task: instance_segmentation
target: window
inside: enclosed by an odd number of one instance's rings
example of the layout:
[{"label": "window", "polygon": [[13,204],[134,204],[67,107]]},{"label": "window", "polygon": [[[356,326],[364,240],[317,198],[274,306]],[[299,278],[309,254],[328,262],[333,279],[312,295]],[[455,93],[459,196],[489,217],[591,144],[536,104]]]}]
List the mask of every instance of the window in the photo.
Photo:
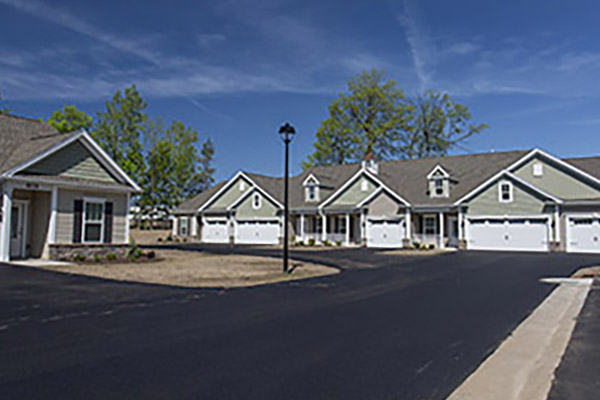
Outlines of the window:
[{"label": "window", "polygon": [[513,188],[511,183],[509,182],[501,182],[499,188],[499,201],[507,203],[508,202],[512,202],[513,198]]},{"label": "window", "polygon": [[538,177],[544,176],[543,175],[543,164],[538,162],[533,164],[533,176]]},{"label": "window", "polygon": [[239,185],[239,189],[240,191],[244,191],[246,188],[246,182],[243,180],[241,180]]},{"label": "window", "polygon": [[434,216],[428,216],[424,217],[424,233],[427,235],[432,235],[436,234],[436,217]]},{"label": "window", "polygon": [[368,190],[368,182],[365,180],[364,179],[361,183],[361,187],[360,185],[361,191],[363,191],[364,192]]},{"label": "window", "polygon": [[443,196],[444,192],[443,184],[443,180],[441,179],[435,179],[434,183],[435,185],[435,195],[438,196]]},{"label": "window", "polygon": [[309,185],[307,188],[307,200],[310,201],[315,201],[316,199],[316,189],[314,185]]},{"label": "window", "polygon": [[180,218],[179,233],[180,236],[187,236],[188,234],[188,227],[189,219],[186,217],[182,217],[184,218]]},{"label": "window", "polygon": [[254,209],[259,209],[261,206],[261,198],[259,194],[254,194],[253,198],[252,205]]},{"label": "window", "polygon": [[345,216],[339,216],[334,219],[334,233],[346,234],[346,220]]},{"label": "window", "polygon": [[92,201],[86,201],[84,206],[83,231],[84,234],[83,239],[84,242],[101,242],[102,240],[104,216],[104,202],[96,200]]}]

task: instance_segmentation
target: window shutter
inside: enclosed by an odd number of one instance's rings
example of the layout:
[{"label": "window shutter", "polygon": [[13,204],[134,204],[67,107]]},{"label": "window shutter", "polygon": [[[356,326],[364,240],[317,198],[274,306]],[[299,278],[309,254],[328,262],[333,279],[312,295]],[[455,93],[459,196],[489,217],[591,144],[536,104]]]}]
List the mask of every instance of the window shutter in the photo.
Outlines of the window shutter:
[{"label": "window shutter", "polygon": [[106,202],[104,206],[104,243],[112,243],[113,220],[113,202]]},{"label": "window shutter", "polygon": [[82,227],[83,205],[83,200],[79,199],[74,201],[74,206],[73,229],[73,237],[72,239],[73,243],[81,243],[82,239]]}]

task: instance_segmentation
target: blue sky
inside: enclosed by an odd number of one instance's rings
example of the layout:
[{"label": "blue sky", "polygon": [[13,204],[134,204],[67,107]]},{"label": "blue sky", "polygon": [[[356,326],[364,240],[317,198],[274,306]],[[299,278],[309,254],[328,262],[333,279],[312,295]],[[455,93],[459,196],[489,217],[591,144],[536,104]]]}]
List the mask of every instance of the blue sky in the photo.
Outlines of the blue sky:
[{"label": "blue sky", "polygon": [[282,172],[282,146],[275,132],[281,123],[289,120],[299,132],[292,146],[293,171],[300,172],[299,163],[310,153],[316,129],[327,114],[327,103],[345,88],[346,79],[366,68],[381,68],[410,95],[425,89],[446,91],[471,108],[475,121],[490,124],[489,132],[467,142],[456,153],[540,147],[560,157],[597,155],[600,144],[600,33],[600,3],[593,1],[416,1],[210,0],[155,2],[150,0],[136,1],[0,0],[0,88],[6,105],[19,115],[47,118],[53,110],[72,103],[94,115],[115,91],[135,82],[148,103],[148,113],[182,121],[215,140],[217,179],[226,178],[239,169],[276,175]]}]

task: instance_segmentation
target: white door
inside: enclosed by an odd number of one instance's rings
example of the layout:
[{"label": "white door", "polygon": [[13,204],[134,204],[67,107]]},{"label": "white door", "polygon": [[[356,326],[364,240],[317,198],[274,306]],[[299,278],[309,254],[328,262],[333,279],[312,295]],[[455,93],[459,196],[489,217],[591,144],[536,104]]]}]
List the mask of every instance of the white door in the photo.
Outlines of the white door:
[{"label": "white door", "polygon": [[541,251],[549,251],[549,232],[548,219],[544,217],[536,218],[468,218],[468,248],[474,250]]},{"label": "white door", "polygon": [[401,219],[387,220],[368,219],[366,233],[368,247],[393,248],[398,248],[403,246],[404,230],[402,217]]},{"label": "white door", "polygon": [[227,220],[205,220],[203,225],[201,229],[202,237],[202,241],[206,243],[229,243],[229,239],[227,225]]},{"label": "white door", "polygon": [[238,221],[236,224],[236,229],[235,242],[241,244],[279,244],[279,233],[280,229],[279,225],[279,221]]},{"label": "white door", "polygon": [[10,258],[23,258],[25,255],[25,239],[26,231],[25,233],[27,218],[26,209],[26,203],[15,200],[13,203],[11,210],[10,233]]},{"label": "white door", "polygon": [[594,253],[600,253],[600,218],[589,216],[569,216],[567,222],[567,240],[566,251],[569,252]]}]

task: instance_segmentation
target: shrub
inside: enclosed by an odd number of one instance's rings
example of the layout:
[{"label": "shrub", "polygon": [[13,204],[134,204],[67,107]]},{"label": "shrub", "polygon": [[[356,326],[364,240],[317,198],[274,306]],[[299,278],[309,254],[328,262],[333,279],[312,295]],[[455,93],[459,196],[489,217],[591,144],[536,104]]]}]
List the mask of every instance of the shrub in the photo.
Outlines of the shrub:
[{"label": "shrub", "polygon": [[182,238],[182,242],[186,243],[187,242],[187,238],[183,237],[185,238]]},{"label": "shrub", "polygon": [[151,250],[149,251],[148,251],[146,255],[148,259],[153,259],[157,256],[156,255],[155,251]]},{"label": "shrub", "polygon": [[435,249],[435,245],[434,244],[430,244],[429,247],[430,251],[431,250]]},{"label": "shrub", "polygon": [[412,243],[414,244],[412,244],[415,249],[419,249],[420,247],[420,243],[416,241],[414,242]]},{"label": "shrub", "polygon": [[82,254],[75,254],[73,257],[73,261],[78,262],[84,262],[86,260],[86,256]]},{"label": "shrub", "polygon": [[427,249],[427,245],[424,243],[422,243],[420,248],[423,250]]},{"label": "shrub", "polygon": [[326,246],[331,246],[331,242],[329,240],[325,239],[323,242],[323,245]]},{"label": "shrub", "polygon": [[310,238],[308,241],[308,246],[312,246],[311,247],[315,245],[316,242],[314,238]]},{"label": "shrub", "polygon": [[113,253],[108,253],[106,256],[106,260],[110,262],[115,261],[116,259],[116,255]]},{"label": "shrub", "polygon": [[169,242],[173,241],[173,237],[170,233],[166,238],[166,241],[170,241]]},{"label": "shrub", "polygon": [[301,241],[299,240],[295,242],[295,246],[299,247],[304,245],[305,244]]},{"label": "shrub", "polygon": [[342,241],[336,240],[338,241],[335,241],[336,246],[338,246],[338,247],[342,245]]},{"label": "shrub", "polygon": [[162,242],[162,237],[158,237],[157,240],[158,242]]},{"label": "shrub", "polygon": [[99,255],[95,255],[94,258],[94,262],[98,263],[101,262],[101,257]]},{"label": "shrub", "polygon": [[134,243],[129,249],[127,255],[128,258],[132,261],[134,261],[138,259],[142,256],[142,252],[140,248]]}]

